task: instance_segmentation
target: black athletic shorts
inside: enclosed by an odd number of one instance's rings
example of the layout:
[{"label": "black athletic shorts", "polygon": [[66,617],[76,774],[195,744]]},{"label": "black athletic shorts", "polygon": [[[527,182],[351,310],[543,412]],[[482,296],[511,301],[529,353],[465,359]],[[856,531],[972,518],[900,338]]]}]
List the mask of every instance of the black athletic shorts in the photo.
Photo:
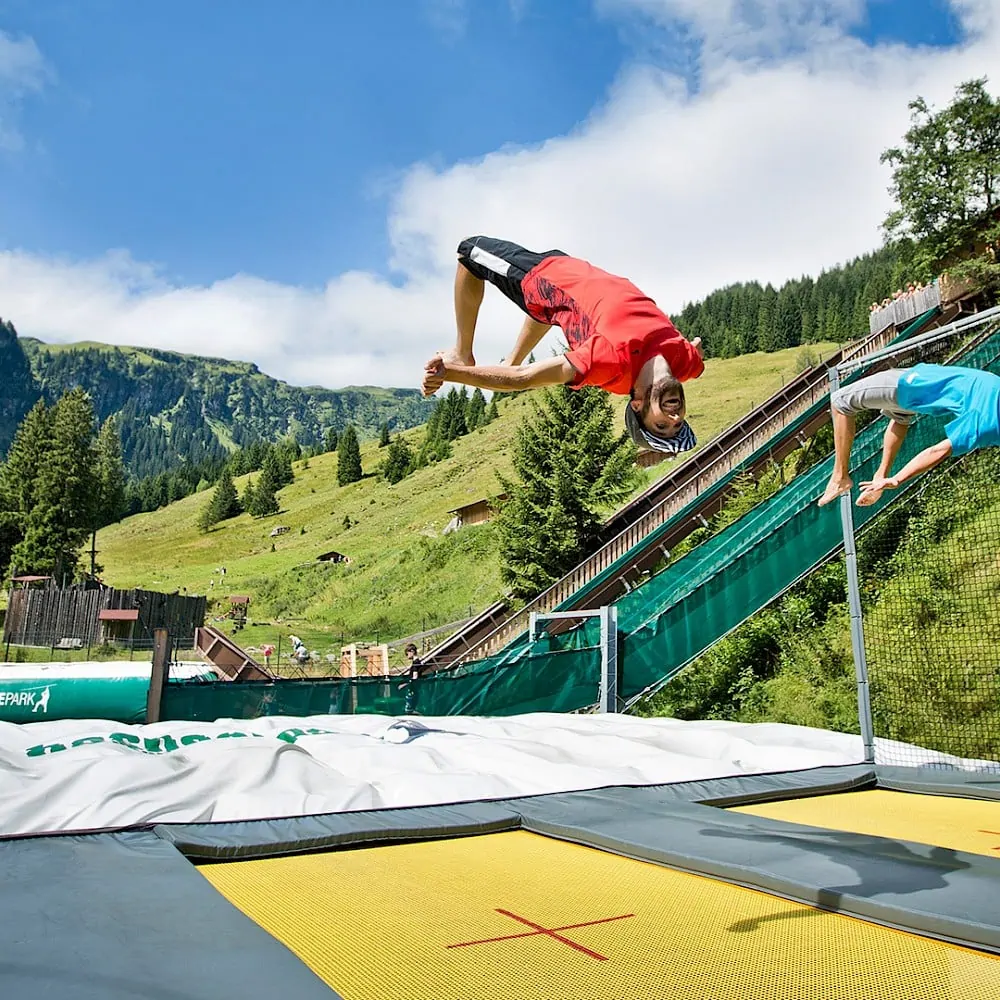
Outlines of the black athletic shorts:
[{"label": "black athletic shorts", "polygon": [[477,236],[462,241],[458,247],[459,262],[477,277],[496,286],[523,311],[527,312],[521,288],[521,282],[527,273],[543,260],[553,256],[568,256],[561,250],[551,250],[539,253],[528,250],[512,242],[483,236]]}]

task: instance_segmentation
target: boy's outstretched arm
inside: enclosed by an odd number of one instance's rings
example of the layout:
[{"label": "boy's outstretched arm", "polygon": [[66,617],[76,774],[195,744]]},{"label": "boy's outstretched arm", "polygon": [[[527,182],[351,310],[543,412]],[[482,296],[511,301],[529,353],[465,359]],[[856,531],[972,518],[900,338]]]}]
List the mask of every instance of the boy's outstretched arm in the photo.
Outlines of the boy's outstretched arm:
[{"label": "boy's outstretched arm", "polygon": [[912,459],[894,476],[882,478],[877,476],[871,481],[862,483],[862,496],[858,498],[860,505],[865,493],[879,493],[885,489],[892,489],[922,473],[934,467],[952,454],[952,442],[947,438],[925,449],[919,453]]},{"label": "boy's outstretched arm", "polygon": [[425,396],[433,395],[446,381],[502,392],[525,390],[543,386],[568,383],[577,377],[577,371],[564,355],[521,366],[465,366],[452,363],[438,355],[431,359],[425,367],[422,390]]}]

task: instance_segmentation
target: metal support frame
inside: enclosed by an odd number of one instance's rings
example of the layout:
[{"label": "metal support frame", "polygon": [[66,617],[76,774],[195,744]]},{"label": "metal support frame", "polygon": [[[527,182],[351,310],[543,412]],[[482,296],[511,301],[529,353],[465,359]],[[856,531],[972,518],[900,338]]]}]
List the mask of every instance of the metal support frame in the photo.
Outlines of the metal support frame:
[{"label": "metal support frame", "polygon": [[[869,679],[864,640],[863,620],[860,593],[851,491],[841,495],[839,503],[844,545],[850,620],[852,650],[857,682],[857,693],[860,729],[863,742],[865,763],[875,764],[875,747]],[[829,370],[831,386],[831,396],[840,386],[839,370],[834,368]]]},{"label": "metal support frame", "polygon": [[601,642],[601,671],[599,711],[603,713],[614,713],[618,711],[618,706],[617,607],[613,605],[591,610],[541,613],[531,612],[529,616],[529,642],[534,643],[538,634],[538,623],[550,620],[580,620],[596,617],[600,618]]}]

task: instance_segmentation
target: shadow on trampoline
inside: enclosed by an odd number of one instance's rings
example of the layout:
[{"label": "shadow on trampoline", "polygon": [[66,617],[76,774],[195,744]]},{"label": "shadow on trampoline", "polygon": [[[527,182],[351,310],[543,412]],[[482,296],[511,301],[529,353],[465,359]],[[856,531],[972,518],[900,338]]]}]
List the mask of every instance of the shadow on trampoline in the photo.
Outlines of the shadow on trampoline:
[{"label": "shadow on trampoline", "polygon": [[701,832],[706,837],[722,838],[776,845],[786,845],[800,856],[804,851],[823,855],[835,864],[852,870],[858,877],[857,883],[818,887],[817,902],[823,908],[838,910],[844,896],[874,898],[888,894],[903,895],[946,888],[948,874],[973,867],[970,863],[959,858],[955,850],[929,846],[926,854],[914,850],[903,842],[834,831],[824,832],[817,829],[807,834],[785,835],[777,833],[758,834],[705,827]]},{"label": "shadow on trampoline", "polygon": [[822,910],[814,908],[800,909],[741,920],[728,926],[726,930],[733,933],[749,933],[758,930],[762,925],[778,921],[808,918],[812,918],[825,914]]}]

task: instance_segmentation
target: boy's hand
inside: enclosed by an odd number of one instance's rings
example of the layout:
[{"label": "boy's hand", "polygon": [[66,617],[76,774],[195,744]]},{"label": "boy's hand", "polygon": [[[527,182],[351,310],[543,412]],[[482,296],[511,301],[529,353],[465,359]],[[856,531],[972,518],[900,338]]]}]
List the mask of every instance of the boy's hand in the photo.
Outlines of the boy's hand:
[{"label": "boy's hand", "polygon": [[701,337],[695,337],[690,343],[696,350],[700,358],[704,359],[703,351],[701,346],[702,342]]},{"label": "boy's hand", "polygon": [[872,481],[861,482],[861,492],[857,501],[857,506],[868,506],[877,502],[885,489],[896,489],[899,485],[897,477],[875,477]]},{"label": "boy's hand", "polygon": [[422,394],[426,397],[432,396],[443,384],[446,372],[445,362],[441,355],[435,355],[426,363],[422,383]]}]

